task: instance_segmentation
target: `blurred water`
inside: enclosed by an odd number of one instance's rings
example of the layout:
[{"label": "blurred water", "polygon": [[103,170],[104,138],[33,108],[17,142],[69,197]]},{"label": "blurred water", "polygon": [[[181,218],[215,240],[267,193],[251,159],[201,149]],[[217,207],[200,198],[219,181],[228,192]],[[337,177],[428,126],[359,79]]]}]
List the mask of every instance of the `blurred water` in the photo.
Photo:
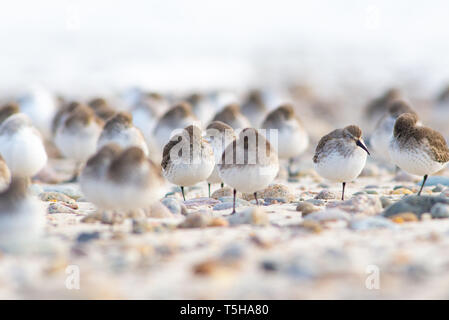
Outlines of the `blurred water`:
[{"label": "blurred water", "polygon": [[214,87],[239,88],[255,85],[280,86],[292,81],[305,81],[318,85],[324,93],[345,86],[365,86],[379,88],[398,83],[414,86],[421,91],[435,93],[449,77],[449,42],[449,23],[446,17],[449,7],[449,3],[443,0],[419,1],[359,1],[353,0],[285,1],[230,0],[222,3],[203,0],[183,1],[66,1],[46,0],[35,2],[21,0],[3,4],[0,13],[0,58],[0,90],[8,92],[30,83],[40,83],[63,93],[100,92],[132,85],[139,85],[151,89],[174,90],[201,89]]}]

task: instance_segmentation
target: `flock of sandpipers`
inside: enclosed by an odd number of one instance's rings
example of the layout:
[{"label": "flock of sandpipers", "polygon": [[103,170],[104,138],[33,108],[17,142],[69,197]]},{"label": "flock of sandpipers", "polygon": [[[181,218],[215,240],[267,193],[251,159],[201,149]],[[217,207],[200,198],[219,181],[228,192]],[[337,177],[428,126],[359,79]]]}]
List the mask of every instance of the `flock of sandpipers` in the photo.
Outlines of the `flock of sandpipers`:
[{"label": "flock of sandpipers", "polygon": [[[242,106],[231,100],[215,113],[207,96],[193,94],[170,105],[164,95],[140,92],[131,96],[127,111],[119,111],[100,97],[87,102],[60,100],[58,104],[45,90],[36,89],[29,94],[4,104],[0,109],[0,182],[0,242],[7,241],[12,230],[21,236],[16,227],[26,224],[30,228],[18,228],[29,235],[41,228],[43,213],[30,209],[37,204],[28,194],[30,180],[46,166],[47,160],[45,141],[52,141],[62,157],[70,159],[77,165],[71,181],[78,181],[85,197],[100,209],[125,212],[148,207],[166,194],[167,181],[180,187],[185,201],[185,188],[203,181],[209,183],[209,197],[211,184],[227,185],[233,189],[234,203],[232,214],[236,212],[235,207],[236,191],[254,195],[257,204],[257,192],[266,188],[278,175],[280,158],[288,161],[300,155],[309,147],[309,137],[292,104],[285,103],[271,111],[267,109],[261,92],[251,92]],[[446,141],[440,133],[421,124],[416,113],[406,102],[395,95],[395,91],[391,91],[374,102],[368,112],[376,112],[376,105],[383,104],[383,114],[370,139],[370,146],[376,154],[410,174],[424,176],[419,195],[422,191],[427,177],[441,170],[449,160],[449,151]],[[342,200],[344,200],[345,184],[356,179],[364,168],[369,151],[362,137],[362,130],[356,125],[349,125],[323,136],[316,147],[313,163],[318,174],[332,181],[342,183]]]}]

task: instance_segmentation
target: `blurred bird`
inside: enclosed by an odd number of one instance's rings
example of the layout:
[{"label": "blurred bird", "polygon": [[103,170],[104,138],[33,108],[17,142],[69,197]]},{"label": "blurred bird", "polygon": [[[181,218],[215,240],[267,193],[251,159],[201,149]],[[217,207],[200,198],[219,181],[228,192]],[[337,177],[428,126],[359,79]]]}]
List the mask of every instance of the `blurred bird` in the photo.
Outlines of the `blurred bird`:
[{"label": "blurred bird", "polygon": [[220,111],[215,115],[212,121],[220,121],[230,126],[235,130],[240,130],[244,128],[251,127],[249,120],[241,113],[239,105],[234,103],[235,104],[230,104],[226,106]]},{"label": "blurred bird", "polygon": [[213,107],[206,97],[203,95],[198,93],[194,93],[187,97],[186,101],[189,102],[192,107],[192,110],[196,117],[197,118],[198,118],[202,125],[208,123],[212,117]]},{"label": "blurred bird", "polygon": [[14,178],[7,189],[0,193],[0,248],[9,251],[24,250],[36,242],[42,234],[45,223],[45,211],[42,203],[28,193],[28,185],[26,179],[20,178]]},{"label": "blurred bird", "polygon": [[164,146],[170,139],[175,134],[188,126],[193,125],[200,126],[200,122],[195,116],[189,103],[185,102],[181,102],[176,105],[166,112],[159,120],[155,128],[154,133],[158,146],[162,150]]},{"label": "blurred bird", "polygon": [[[292,105],[288,104],[283,104],[268,114],[266,118],[262,124],[262,128],[268,130],[267,136],[272,146],[277,147],[277,153],[280,159],[285,159],[289,160],[289,173],[291,176],[291,165],[293,161],[293,158],[303,153],[307,148],[309,144],[309,138],[307,133],[304,128],[302,123],[299,118],[295,114]],[[277,130],[276,141],[275,140],[270,133],[270,130]]]},{"label": "blurred bird", "polygon": [[108,103],[104,98],[94,98],[88,102],[88,106],[93,110],[98,117],[104,121],[106,121],[113,117],[116,113],[116,112]]},{"label": "blurred bird", "polygon": [[241,113],[251,122],[252,126],[259,129],[261,125],[265,118],[267,111],[266,105],[263,100],[263,97],[261,92],[257,90],[252,90],[246,100],[243,104],[241,109]]},{"label": "blurred bird", "polygon": [[109,189],[108,171],[111,164],[117,156],[121,153],[122,149],[118,144],[111,143],[104,146],[94,155],[88,160],[80,175],[80,186],[83,193],[89,201],[96,205],[99,208],[105,210],[112,209],[115,202],[111,203],[109,200],[112,196]]},{"label": "blurred bird", "polygon": [[396,100],[389,105],[388,110],[384,116],[380,119],[377,125],[370,138],[370,143],[374,151],[374,155],[379,158],[385,161],[391,161],[389,155],[389,146],[391,138],[393,134],[393,130],[396,119],[403,113],[411,113],[416,114],[412,109],[405,101],[401,100]]},{"label": "blurred bird", "polygon": [[139,209],[147,209],[156,201],[164,196],[166,191],[165,182],[162,176],[160,167],[155,165],[151,160],[147,158],[141,148],[132,146],[123,150],[111,163],[107,172],[107,179],[109,192],[110,196],[108,200],[114,208],[127,211]]},{"label": "blurred bird", "polygon": [[19,106],[18,104],[13,102],[14,103],[8,103],[4,105],[0,108],[0,124],[4,122],[6,119],[12,115],[20,112]]},{"label": "blurred bird", "polygon": [[120,147],[125,148],[133,146],[140,147],[147,157],[149,153],[147,145],[142,133],[139,129],[133,126],[131,113],[123,112],[119,112],[107,121],[99,138],[97,146],[97,150],[108,144],[112,142],[117,143]]},{"label": "blurred bird", "polygon": [[31,178],[44,168],[47,162],[47,156],[41,134],[32,124],[28,116],[22,113],[17,113],[7,118],[0,126],[0,153],[4,159],[13,177]]},{"label": "blurred bird", "polygon": [[389,88],[383,95],[372,100],[367,106],[365,110],[365,115],[371,123],[377,123],[382,116],[388,111],[388,106],[394,101],[401,98],[402,94],[398,89],[394,88]]},{"label": "blurred bird", "polygon": [[77,104],[72,111],[60,117],[60,123],[57,127],[54,140],[56,145],[64,157],[72,160],[76,163],[76,167],[74,175],[70,181],[76,181],[77,177],[82,166],[87,160],[91,156],[97,151],[97,143],[103,128],[103,121],[95,115],[92,109],[83,104]]}]

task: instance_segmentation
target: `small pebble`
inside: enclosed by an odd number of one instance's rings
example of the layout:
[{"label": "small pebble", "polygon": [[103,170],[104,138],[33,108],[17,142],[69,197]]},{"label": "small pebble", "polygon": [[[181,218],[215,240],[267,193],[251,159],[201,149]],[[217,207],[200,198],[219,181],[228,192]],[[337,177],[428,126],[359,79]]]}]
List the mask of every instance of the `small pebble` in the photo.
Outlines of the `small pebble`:
[{"label": "small pebble", "polygon": [[304,216],[313,212],[319,211],[322,210],[311,203],[307,202],[301,202],[302,203],[299,203],[295,210],[301,212],[303,216]]},{"label": "small pebble", "polygon": [[415,222],[419,221],[418,217],[413,213],[409,212],[403,212],[405,213],[401,213],[388,217],[390,219],[394,222],[400,224],[406,222]]},{"label": "small pebble", "polygon": [[327,200],[336,199],[336,197],[335,193],[332,192],[327,189],[324,189],[316,195],[314,199]]},{"label": "small pebble", "polygon": [[269,224],[268,216],[264,209],[260,207],[251,207],[242,211],[229,216],[228,220],[231,225],[248,224],[261,226],[265,226]]},{"label": "small pebble", "polygon": [[430,212],[432,217],[432,218],[437,219],[449,218],[449,205],[440,203],[437,203],[432,207]]},{"label": "small pebble", "polygon": [[88,241],[99,239],[100,237],[100,233],[96,231],[97,232],[83,232],[80,234],[78,236],[76,240],[79,243],[90,242]]},{"label": "small pebble", "polygon": [[211,217],[208,215],[198,212],[196,212],[188,215],[183,222],[178,225],[179,228],[204,228],[208,226],[209,225],[211,221]]},{"label": "small pebble", "polygon": [[315,212],[309,214],[304,218],[307,220],[311,220],[320,222],[329,221],[336,221],[340,220],[349,221],[351,218],[349,214],[339,209],[328,209],[323,211]]}]

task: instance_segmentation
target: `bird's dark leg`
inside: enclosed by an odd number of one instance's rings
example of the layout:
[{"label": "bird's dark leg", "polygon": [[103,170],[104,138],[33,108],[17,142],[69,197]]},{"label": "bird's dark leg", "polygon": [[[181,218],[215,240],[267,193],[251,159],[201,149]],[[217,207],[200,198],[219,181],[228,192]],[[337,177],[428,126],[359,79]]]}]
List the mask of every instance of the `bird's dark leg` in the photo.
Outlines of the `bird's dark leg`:
[{"label": "bird's dark leg", "polygon": [[428,177],[428,175],[426,174],[423,179],[423,182],[419,191],[417,195],[420,196],[426,181]]},{"label": "bird's dark leg", "polygon": [[184,201],[186,201],[185,197],[184,188],[185,187],[181,186],[181,189]]},{"label": "bird's dark leg", "polygon": [[236,212],[235,208],[236,204],[236,189],[234,189],[233,192],[233,210],[231,214],[235,214]]},{"label": "bird's dark leg", "polygon": [[208,183],[208,191],[209,199],[211,196],[211,185],[212,184]]},{"label": "bird's dark leg", "polygon": [[222,181],[221,186],[221,188],[224,188],[224,183]]},{"label": "bird's dark leg", "polygon": [[256,205],[259,206],[257,195],[257,192],[254,192],[255,202],[256,200]]},{"label": "bird's dark leg", "polygon": [[342,199],[340,200],[344,201],[344,196],[345,190],[346,182],[343,182],[342,185]]},{"label": "bird's dark leg", "polygon": [[293,176],[292,168],[293,162],[293,158],[290,158],[288,161],[288,169],[287,167],[288,172],[288,176],[291,177]]}]

